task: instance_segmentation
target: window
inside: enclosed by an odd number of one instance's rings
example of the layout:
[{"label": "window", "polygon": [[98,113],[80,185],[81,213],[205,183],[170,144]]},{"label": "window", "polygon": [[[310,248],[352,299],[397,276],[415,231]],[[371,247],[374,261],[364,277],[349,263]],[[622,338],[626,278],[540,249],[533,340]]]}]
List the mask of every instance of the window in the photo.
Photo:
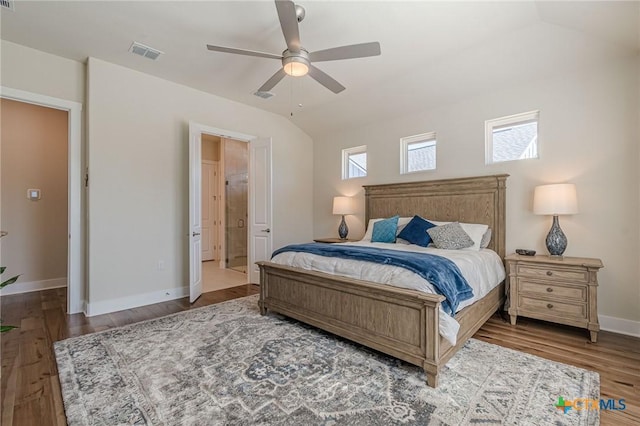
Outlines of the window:
[{"label": "window", "polygon": [[362,146],[345,149],[342,152],[342,179],[348,179],[360,177],[365,177],[367,174],[367,158],[366,145]]},{"label": "window", "polygon": [[538,148],[537,144],[538,134],[538,125],[539,111],[529,112],[485,121],[485,132],[486,164],[490,164],[507,161],[538,158]]},{"label": "window", "polygon": [[400,168],[401,175],[402,174],[436,169],[436,136],[435,132],[406,137],[401,139]]}]

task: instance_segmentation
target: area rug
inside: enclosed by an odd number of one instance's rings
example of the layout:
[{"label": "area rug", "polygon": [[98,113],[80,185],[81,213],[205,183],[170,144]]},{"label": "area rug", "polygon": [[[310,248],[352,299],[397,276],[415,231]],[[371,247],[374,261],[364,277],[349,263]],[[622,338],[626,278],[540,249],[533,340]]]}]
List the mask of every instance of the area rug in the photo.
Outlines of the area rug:
[{"label": "area rug", "polygon": [[166,425],[368,425],[414,424],[457,425],[475,423],[521,425],[589,425],[599,423],[598,411],[557,409],[558,398],[599,398],[599,377],[596,373],[471,339],[463,346],[440,373],[438,389],[427,387],[422,369],[278,315],[259,316],[256,295],[157,319],[57,342],[55,349],[68,425],[105,425],[128,424]]}]

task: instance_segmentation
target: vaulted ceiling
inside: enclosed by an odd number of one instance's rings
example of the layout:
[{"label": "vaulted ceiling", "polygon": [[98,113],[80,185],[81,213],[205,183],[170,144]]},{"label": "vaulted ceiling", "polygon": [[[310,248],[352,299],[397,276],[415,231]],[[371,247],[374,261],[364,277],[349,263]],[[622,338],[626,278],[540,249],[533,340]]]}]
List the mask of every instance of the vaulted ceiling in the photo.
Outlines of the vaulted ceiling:
[{"label": "vaulted ceiling", "polygon": [[[82,62],[91,56],[285,116],[312,136],[337,128],[362,125],[385,118],[398,116],[553,74],[579,70],[621,57],[638,55],[640,51],[640,2],[513,1],[507,2],[298,1],[306,10],[306,16],[299,26],[302,45],[309,51],[379,40],[383,55],[367,58],[317,63],[318,67],[347,87],[345,91],[335,95],[308,77],[287,77],[271,91],[276,95],[268,100],[252,95],[281,65],[277,60],[206,51],[206,44],[212,44],[282,54],[285,44],[273,0],[258,1],[134,1],[15,2],[15,11],[1,10],[2,39]],[[128,53],[133,40],[165,52],[156,62]]]}]

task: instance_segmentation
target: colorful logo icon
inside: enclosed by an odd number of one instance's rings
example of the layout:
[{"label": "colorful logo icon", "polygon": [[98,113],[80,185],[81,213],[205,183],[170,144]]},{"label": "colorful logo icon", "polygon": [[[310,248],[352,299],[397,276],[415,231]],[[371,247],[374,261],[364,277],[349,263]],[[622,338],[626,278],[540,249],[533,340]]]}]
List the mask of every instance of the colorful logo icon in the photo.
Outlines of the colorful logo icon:
[{"label": "colorful logo icon", "polygon": [[564,415],[565,414],[572,408],[573,408],[573,403],[570,401],[564,401],[566,400],[562,397],[564,396],[559,396],[557,403],[555,405],[556,409],[563,410]]}]

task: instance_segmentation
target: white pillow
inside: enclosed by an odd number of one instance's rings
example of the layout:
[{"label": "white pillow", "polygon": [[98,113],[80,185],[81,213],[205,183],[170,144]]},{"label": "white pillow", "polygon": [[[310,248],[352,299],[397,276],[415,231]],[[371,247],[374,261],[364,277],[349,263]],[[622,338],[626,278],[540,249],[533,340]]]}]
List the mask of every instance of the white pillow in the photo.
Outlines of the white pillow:
[{"label": "white pillow", "polygon": [[[367,228],[366,232],[364,236],[361,241],[371,242],[373,230],[373,224],[378,221],[382,220],[387,218],[378,218],[374,219],[370,219]],[[398,221],[397,231],[395,232],[397,236],[402,230],[409,222],[413,217],[400,217]]]},{"label": "white pillow", "polygon": [[[463,230],[470,236],[474,243],[474,245],[470,247],[462,249],[461,250],[479,251],[481,247],[481,243],[484,235],[488,229],[488,225],[484,224],[478,224],[460,223]],[[447,224],[452,222],[442,222],[426,219],[430,222],[438,226]]]}]

